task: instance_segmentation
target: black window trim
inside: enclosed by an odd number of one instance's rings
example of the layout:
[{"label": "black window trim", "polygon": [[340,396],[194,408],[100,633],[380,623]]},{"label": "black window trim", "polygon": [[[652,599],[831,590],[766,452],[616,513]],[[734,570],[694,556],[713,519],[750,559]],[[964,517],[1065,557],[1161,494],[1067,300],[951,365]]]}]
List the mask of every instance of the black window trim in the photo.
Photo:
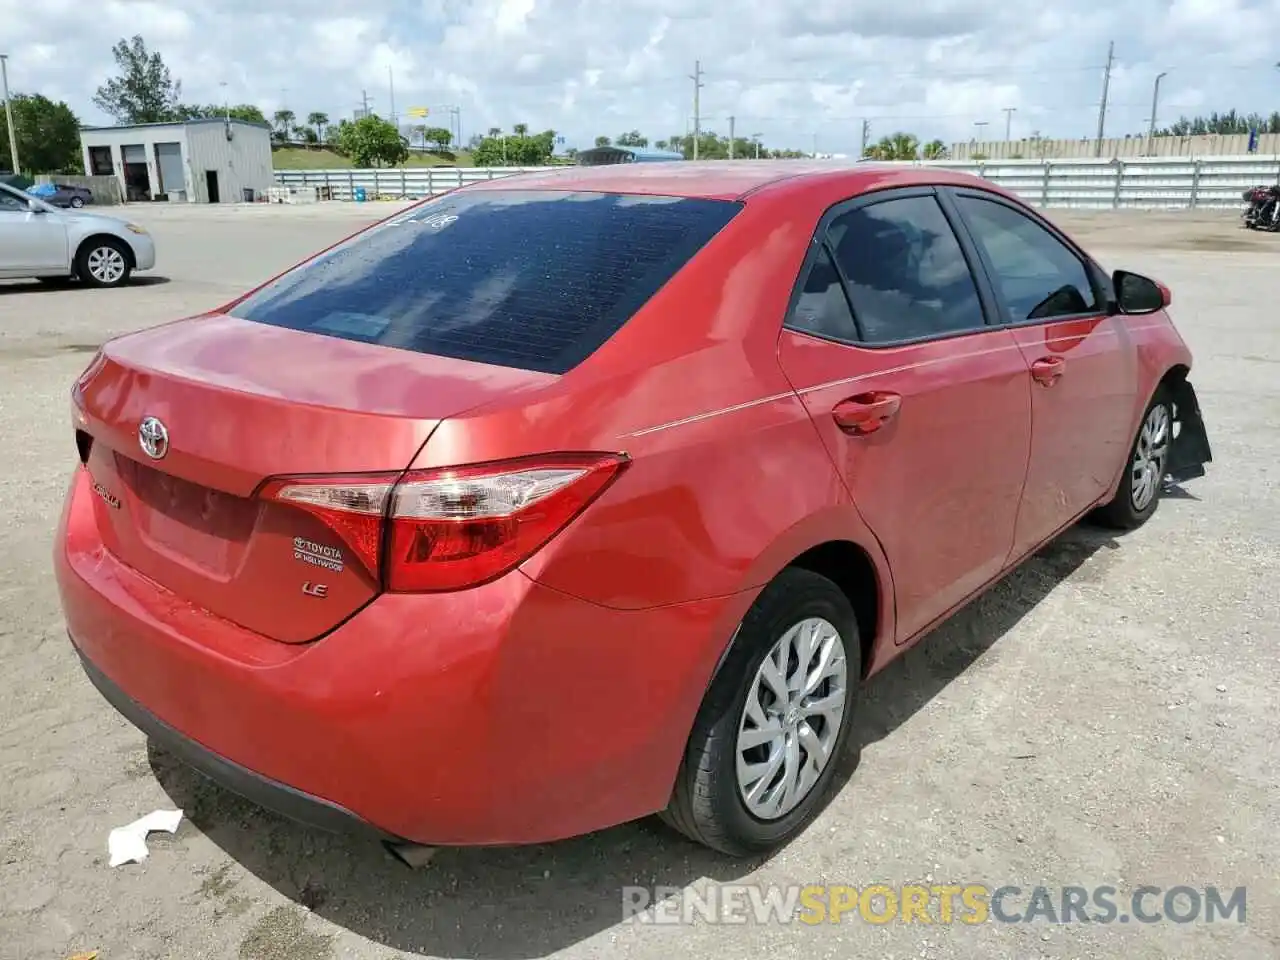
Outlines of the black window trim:
[{"label": "black window trim", "polygon": [[[939,202],[950,212],[981,265],[984,285],[989,288],[997,306],[993,325],[1003,329],[1015,329],[1088,319],[1113,314],[1114,293],[1108,278],[1098,264],[1069,237],[1053,224],[1033,209],[1011,201],[1002,195],[976,187],[943,186],[939,188]],[[968,220],[956,200],[965,197],[998,204],[1022,216],[1043,229],[1066,248],[1069,254],[1079,262],[1090,284],[1097,306],[1085,312],[1033,319],[1015,320],[995,279],[995,270],[986,253],[975,239]]]},{"label": "black window trim", "polygon": [[[829,343],[868,350],[883,350],[948,340],[996,329],[1004,315],[1000,304],[986,277],[985,268],[967,231],[957,222],[955,213],[942,198],[939,185],[914,185],[906,187],[890,187],[872,190],[838,202],[827,208],[817,223],[790,296],[781,329]],[[853,306],[847,279],[828,242],[827,233],[832,221],[850,211],[880,203],[931,196],[937,203],[959,246],[976,289],[983,316],[982,325],[916,337],[874,342],[863,341],[861,323]],[[793,323],[794,313],[819,251],[825,248],[838,276],[843,294],[859,336],[859,340],[850,340],[803,329]]]}]

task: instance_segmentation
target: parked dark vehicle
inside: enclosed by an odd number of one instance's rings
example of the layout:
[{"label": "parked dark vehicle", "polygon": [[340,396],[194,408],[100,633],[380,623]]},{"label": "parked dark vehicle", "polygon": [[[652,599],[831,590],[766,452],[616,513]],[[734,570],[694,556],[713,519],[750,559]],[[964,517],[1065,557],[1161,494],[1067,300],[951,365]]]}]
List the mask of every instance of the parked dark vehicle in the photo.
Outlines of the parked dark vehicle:
[{"label": "parked dark vehicle", "polygon": [[27,191],[32,193],[48,204],[59,207],[66,207],[78,209],[94,202],[92,193],[88,188],[64,184],[43,184]]},{"label": "parked dark vehicle", "polygon": [[1271,186],[1255,187],[1245,191],[1242,196],[1247,205],[1242,216],[1245,228],[1272,232],[1280,232],[1280,184]]}]

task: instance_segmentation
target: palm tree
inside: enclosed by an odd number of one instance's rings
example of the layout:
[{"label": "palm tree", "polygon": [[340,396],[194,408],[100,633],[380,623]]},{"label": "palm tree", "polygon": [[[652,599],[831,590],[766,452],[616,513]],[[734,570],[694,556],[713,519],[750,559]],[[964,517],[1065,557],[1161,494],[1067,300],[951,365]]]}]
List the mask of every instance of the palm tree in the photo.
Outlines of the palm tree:
[{"label": "palm tree", "polygon": [[919,140],[912,134],[901,132],[895,132],[890,139],[891,143],[891,159],[900,161],[907,160],[916,160],[919,156]]},{"label": "palm tree", "polygon": [[274,112],[273,118],[276,126],[279,139],[283,141],[287,141],[293,132],[296,116],[292,110],[286,109],[281,109]]},{"label": "palm tree", "polygon": [[329,119],[326,113],[319,111],[314,111],[309,114],[307,120],[308,124],[315,129],[318,141],[323,141],[324,137],[323,130],[329,123]]},{"label": "palm tree", "polygon": [[948,150],[943,141],[939,139],[935,139],[924,146],[922,153],[924,160],[942,160],[947,158],[948,154]]},{"label": "palm tree", "polygon": [[523,123],[519,123],[514,125],[513,126],[513,132],[515,136],[523,137],[527,135],[528,131],[528,125]]}]

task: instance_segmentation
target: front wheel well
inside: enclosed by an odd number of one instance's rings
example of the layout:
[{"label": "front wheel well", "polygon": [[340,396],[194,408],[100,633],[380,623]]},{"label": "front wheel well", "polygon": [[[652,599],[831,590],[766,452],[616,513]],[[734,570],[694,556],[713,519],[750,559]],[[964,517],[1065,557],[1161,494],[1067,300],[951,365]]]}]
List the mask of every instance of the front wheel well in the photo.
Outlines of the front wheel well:
[{"label": "front wheel well", "polygon": [[811,548],[793,560],[789,566],[805,569],[823,576],[835,583],[845,595],[853,607],[861,640],[861,674],[865,678],[873,654],[881,609],[880,589],[875,567],[868,553],[861,547],[851,541],[829,541]]},{"label": "front wheel well", "polygon": [[96,234],[85,238],[77,247],[73,265],[78,262],[82,253],[89,247],[96,243],[100,243],[104,241],[110,241],[124,249],[128,264],[131,270],[136,268],[136,256],[131,244],[119,237],[109,234]]},{"label": "front wheel well", "polygon": [[1159,382],[1158,387],[1165,387],[1171,389],[1178,384],[1185,380],[1189,374],[1190,369],[1187,365],[1179,363],[1174,365],[1164,373]]}]

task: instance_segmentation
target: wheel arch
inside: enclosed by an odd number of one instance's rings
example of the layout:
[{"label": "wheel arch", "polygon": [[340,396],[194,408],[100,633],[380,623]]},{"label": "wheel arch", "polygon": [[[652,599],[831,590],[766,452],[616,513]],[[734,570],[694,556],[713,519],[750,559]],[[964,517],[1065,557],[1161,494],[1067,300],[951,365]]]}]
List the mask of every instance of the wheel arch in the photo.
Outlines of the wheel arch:
[{"label": "wheel arch", "polygon": [[93,243],[100,243],[105,240],[111,241],[123,248],[131,271],[137,267],[136,254],[131,244],[125,239],[114,234],[103,232],[96,232],[85,237],[77,244],[73,258],[73,268],[77,264],[82,253]]},{"label": "wheel arch", "polygon": [[[786,569],[798,567],[827,577],[846,595],[854,609],[861,641],[861,676],[865,678],[884,658],[884,649],[893,647],[896,626],[893,582],[888,562],[874,536],[852,505],[844,505],[811,516],[782,534],[753,567],[747,582],[751,584],[748,608],[760,591]],[[738,637],[736,620],[727,632],[728,638],[706,683],[710,688]]]}]

